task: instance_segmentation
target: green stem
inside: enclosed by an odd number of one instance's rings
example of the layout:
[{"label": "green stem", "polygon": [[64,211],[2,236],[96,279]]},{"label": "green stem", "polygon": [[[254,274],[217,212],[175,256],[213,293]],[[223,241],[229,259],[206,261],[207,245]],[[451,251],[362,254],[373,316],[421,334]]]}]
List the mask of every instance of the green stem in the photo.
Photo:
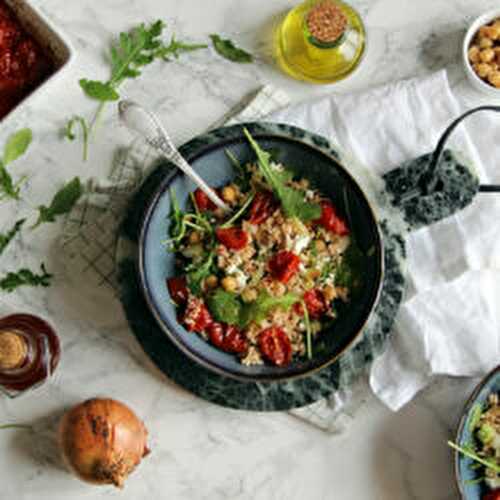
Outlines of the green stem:
[{"label": "green stem", "polygon": [[472,459],[490,469],[491,469],[497,473],[500,473],[500,466],[485,459],[484,459],[475,453],[471,451],[461,447],[450,441],[448,441],[448,445],[452,448],[466,456]]},{"label": "green stem", "polygon": [[23,424],[6,424],[4,425],[0,425],[0,430],[13,429],[21,429],[32,430],[32,426],[27,425]]},{"label": "green stem", "polygon": [[312,335],[309,314],[305,303],[302,299],[301,303],[304,311],[304,321],[306,328],[306,340],[307,356],[310,361],[312,358]]},{"label": "green stem", "polygon": [[255,193],[252,193],[245,202],[239,211],[234,215],[226,222],[224,223],[219,227],[224,228],[231,226],[246,210],[249,206],[253,200],[255,196]]}]

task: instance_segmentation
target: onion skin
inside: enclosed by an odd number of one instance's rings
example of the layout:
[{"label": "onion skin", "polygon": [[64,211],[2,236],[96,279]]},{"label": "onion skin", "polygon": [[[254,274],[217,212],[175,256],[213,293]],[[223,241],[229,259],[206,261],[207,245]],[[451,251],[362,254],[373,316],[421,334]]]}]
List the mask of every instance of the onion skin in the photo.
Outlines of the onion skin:
[{"label": "onion skin", "polygon": [[90,399],[74,407],[63,416],[59,426],[59,443],[65,463],[75,475],[84,481],[100,485],[112,484],[121,489],[129,475],[149,452],[147,445],[147,431],[143,423],[129,407],[113,399]]}]

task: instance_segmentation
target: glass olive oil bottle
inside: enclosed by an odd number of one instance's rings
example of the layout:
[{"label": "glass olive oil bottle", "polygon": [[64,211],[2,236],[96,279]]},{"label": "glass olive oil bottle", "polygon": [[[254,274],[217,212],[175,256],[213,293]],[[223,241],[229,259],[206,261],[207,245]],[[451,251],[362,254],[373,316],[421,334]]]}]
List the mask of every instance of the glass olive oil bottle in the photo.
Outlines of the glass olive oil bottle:
[{"label": "glass olive oil bottle", "polygon": [[354,71],[361,59],[365,48],[365,30],[359,14],[350,6],[338,0],[306,0],[288,13],[277,30],[275,36],[275,56],[279,65],[283,70],[294,78],[320,84],[332,83],[344,78]]}]

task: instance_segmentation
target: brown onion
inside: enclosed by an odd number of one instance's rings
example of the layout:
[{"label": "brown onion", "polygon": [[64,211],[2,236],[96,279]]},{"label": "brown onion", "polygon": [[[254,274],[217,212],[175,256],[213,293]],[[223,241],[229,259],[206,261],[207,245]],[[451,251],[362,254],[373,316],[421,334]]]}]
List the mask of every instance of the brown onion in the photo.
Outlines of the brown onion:
[{"label": "brown onion", "polygon": [[125,405],[112,399],[90,399],[76,406],[66,413],[60,422],[59,437],[63,458],[70,469],[82,480],[96,484],[112,484],[121,488],[129,475],[149,452],[147,445],[147,431],[142,421],[138,419],[134,412]]}]

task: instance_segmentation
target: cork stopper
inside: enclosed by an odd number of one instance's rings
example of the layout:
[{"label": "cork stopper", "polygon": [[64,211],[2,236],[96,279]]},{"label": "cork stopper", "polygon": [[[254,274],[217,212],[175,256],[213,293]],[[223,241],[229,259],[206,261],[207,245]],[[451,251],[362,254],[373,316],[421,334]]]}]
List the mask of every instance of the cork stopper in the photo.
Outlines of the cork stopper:
[{"label": "cork stopper", "polygon": [[9,331],[0,331],[0,370],[11,370],[20,367],[25,360],[28,352],[28,346],[26,341],[22,336],[15,332]]},{"label": "cork stopper", "polygon": [[327,0],[322,2],[317,3],[309,12],[306,19],[306,25],[311,37],[317,41],[326,44],[336,42],[344,33],[347,26],[347,18],[339,6],[332,2]]}]

